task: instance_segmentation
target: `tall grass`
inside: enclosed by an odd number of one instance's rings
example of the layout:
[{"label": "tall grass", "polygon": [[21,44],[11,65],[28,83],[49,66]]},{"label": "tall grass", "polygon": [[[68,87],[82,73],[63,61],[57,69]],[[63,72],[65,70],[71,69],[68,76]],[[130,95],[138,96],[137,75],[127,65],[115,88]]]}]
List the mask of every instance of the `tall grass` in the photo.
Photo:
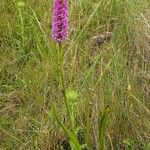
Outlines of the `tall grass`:
[{"label": "tall grass", "polygon": [[[58,48],[51,38],[52,4],[52,0],[27,0],[23,1],[11,0],[0,0],[0,98],[1,102],[0,133],[1,140],[0,148],[5,150],[20,149],[38,149],[42,150],[65,149],[78,145],[81,149],[85,148],[90,150],[101,149],[110,149],[114,150],[131,149],[149,149],[150,136],[150,104],[149,100],[150,94],[150,74],[150,66],[149,62],[150,58],[150,17],[150,0],[126,0],[122,1],[118,0],[85,0],[69,1],[70,11],[70,36],[68,40],[64,45],[64,59],[63,66],[65,78],[64,77],[66,92],[71,89],[77,93],[76,101],[72,108],[70,104],[72,115],[74,128],[76,132],[74,136],[70,130],[70,125],[61,90],[61,86],[59,80],[59,69]],[[96,45],[93,49],[92,45],[94,36],[99,36],[109,31],[113,34],[110,41],[104,43],[100,46]],[[110,106],[110,111],[107,115],[106,106]]]}]

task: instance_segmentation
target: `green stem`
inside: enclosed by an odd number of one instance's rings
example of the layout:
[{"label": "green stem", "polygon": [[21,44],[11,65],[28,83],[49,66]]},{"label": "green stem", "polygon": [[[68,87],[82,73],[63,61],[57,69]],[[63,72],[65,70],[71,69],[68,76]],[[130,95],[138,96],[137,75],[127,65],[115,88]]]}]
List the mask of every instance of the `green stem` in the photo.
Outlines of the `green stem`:
[{"label": "green stem", "polygon": [[99,150],[105,150],[105,131],[108,114],[110,113],[110,107],[108,106],[107,105],[104,111],[101,119],[99,123]]},{"label": "green stem", "polygon": [[82,149],[78,141],[78,140],[74,134],[75,133],[70,132],[60,120],[56,112],[55,107],[51,107],[53,108],[53,114],[57,122],[61,127],[65,133],[70,139],[74,144],[73,146],[76,148],[72,148],[72,150],[76,150],[74,149],[77,148],[77,150],[82,150]]},{"label": "green stem", "polygon": [[69,105],[66,95],[65,83],[64,79],[63,64],[64,57],[62,56],[64,56],[63,53],[62,49],[62,45],[60,42],[59,47],[59,54],[60,68],[59,67],[60,71],[60,79],[62,91],[65,103],[65,104],[67,111],[67,112],[71,126],[71,130],[73,131],[73,123],[71,118],[71,114]]}]

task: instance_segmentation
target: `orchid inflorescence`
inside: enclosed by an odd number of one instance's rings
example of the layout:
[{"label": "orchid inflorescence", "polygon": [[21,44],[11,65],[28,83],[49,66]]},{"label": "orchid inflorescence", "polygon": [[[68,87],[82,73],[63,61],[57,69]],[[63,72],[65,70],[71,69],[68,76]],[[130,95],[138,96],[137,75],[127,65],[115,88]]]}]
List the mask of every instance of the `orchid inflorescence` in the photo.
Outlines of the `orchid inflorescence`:
[{"label": "orchid inflorescence", "polygon": [[68,34],[68,0],[54,0],[53,13],[52,29],[52,37],[57,43],[61,44],[63,40],[64,41],[67,38]]}]

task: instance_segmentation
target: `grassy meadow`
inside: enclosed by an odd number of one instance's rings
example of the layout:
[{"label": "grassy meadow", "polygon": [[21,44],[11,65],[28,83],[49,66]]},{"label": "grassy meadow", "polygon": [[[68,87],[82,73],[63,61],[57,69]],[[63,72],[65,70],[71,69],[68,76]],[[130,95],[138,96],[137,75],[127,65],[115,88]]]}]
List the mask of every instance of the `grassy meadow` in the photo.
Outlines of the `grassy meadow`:
[{"label": "grassy meadow", "polygon": [[69,35],[68,40],[63,43],[62,48],[64,56],[63,65],[63,69],[65,86],[68,109],[67,109],[62,90],[60,80],[60,73],[59,69],[60,63],[60,59],[59,46],[51,39],[53,0],[0,0],[0,150],[83,150],[150,150],[150,0],[69,0]]}]

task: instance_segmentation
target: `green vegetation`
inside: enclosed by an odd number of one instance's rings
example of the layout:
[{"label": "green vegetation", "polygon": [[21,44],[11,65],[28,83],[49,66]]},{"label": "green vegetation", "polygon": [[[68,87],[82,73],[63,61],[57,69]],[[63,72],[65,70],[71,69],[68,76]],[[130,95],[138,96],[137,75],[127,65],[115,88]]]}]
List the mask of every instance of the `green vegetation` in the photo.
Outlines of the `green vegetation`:
[{"label": "green vegetation", "polygon": [[52,8],[53,0],[0,0],[0,149],[5,150],[55,150],[70,149],[70,147],[74,150],[78,149],[99,150],[149,150],[150,144],[150,42],[150,0],[69,0],[70,14],[70,25],[69,29],[70,35],[67,41],[63,44],[62,49],[64,54],[63,69],[67,103],[68,107],[67,110],[60,81],[60,73],[59,46],[52,40],[51,35]]}]

